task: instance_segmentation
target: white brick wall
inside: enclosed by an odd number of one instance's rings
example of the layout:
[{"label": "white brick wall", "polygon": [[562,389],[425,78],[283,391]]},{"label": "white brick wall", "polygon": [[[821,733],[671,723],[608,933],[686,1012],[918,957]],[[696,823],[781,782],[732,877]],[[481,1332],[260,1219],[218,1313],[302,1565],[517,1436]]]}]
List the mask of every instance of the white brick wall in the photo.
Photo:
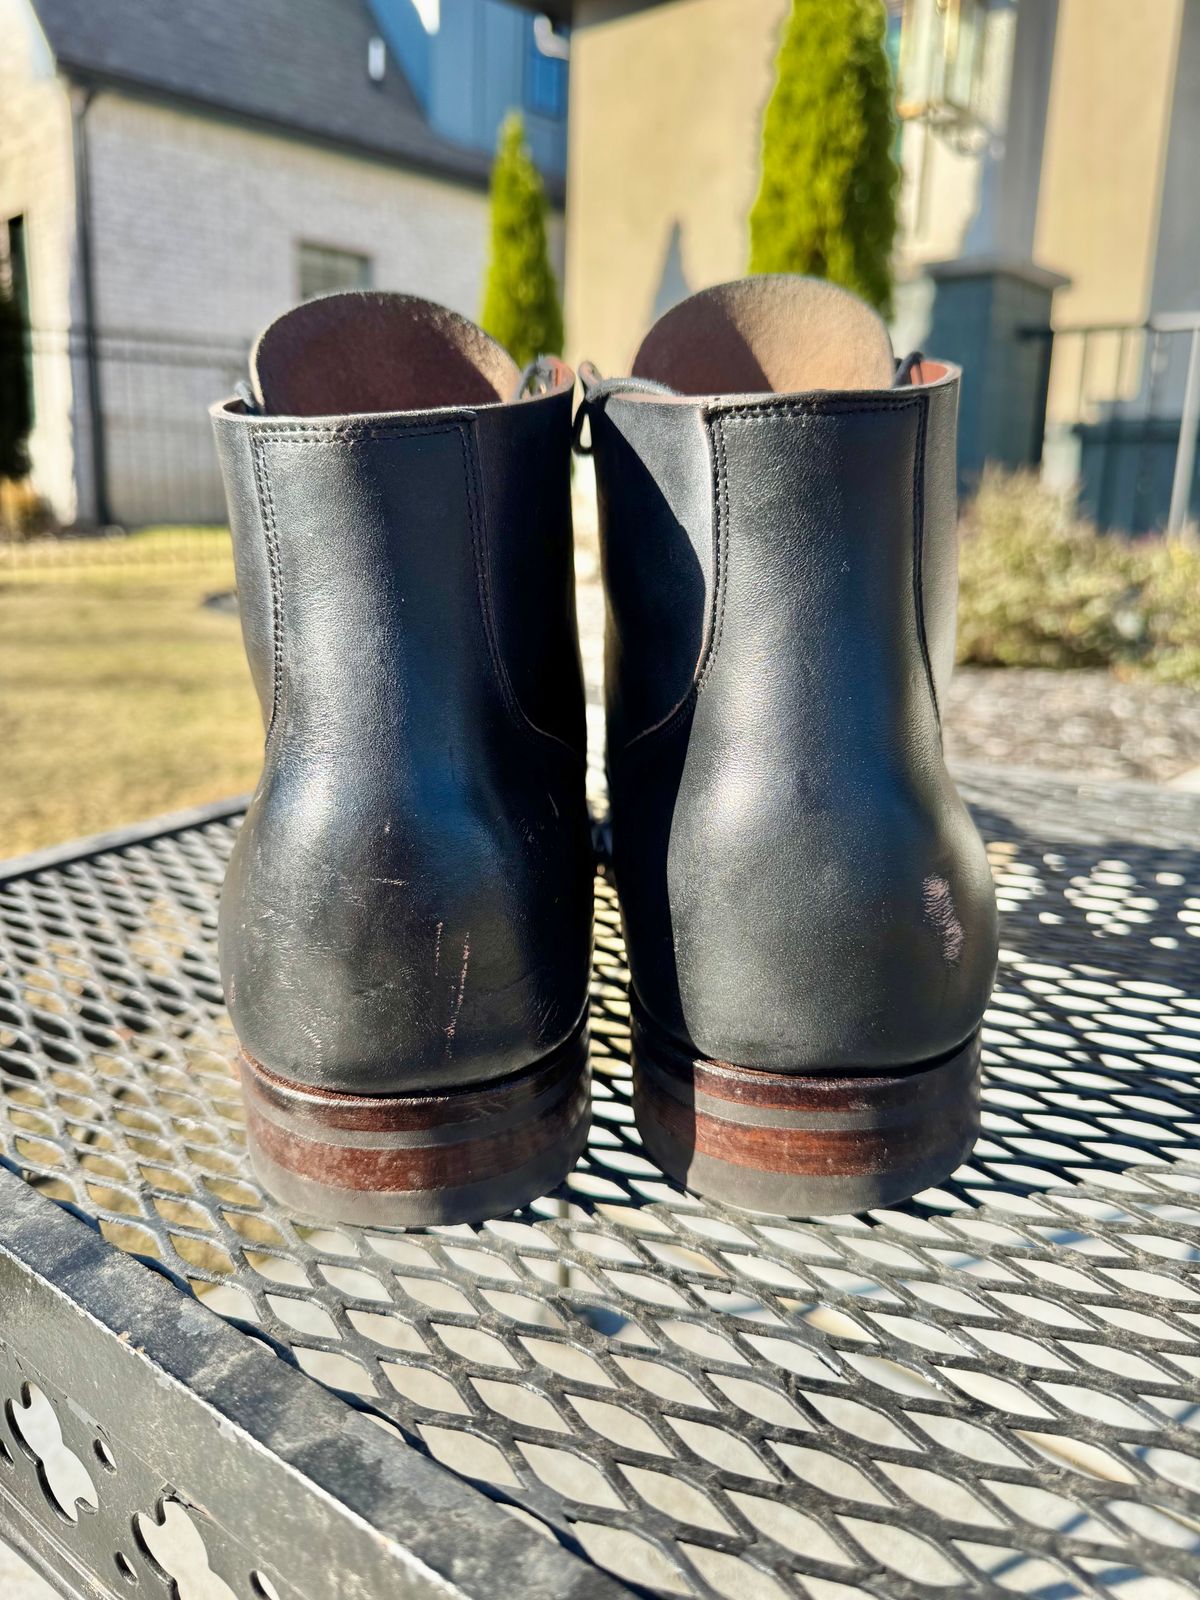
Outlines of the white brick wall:
[{"label": "white brick wall", "polygon": [[[302,240],[368,255],[374,287],[422,293],[475,318],[480,308],[488,239],[487,198],[478,190],[202,114],[104,91],[87,112],[94,278],[98,325],[104,335],[102,378],[111,515],[120,522],[220,519],[224,512],[205,412],[244,372],[244,354],[254,334],[299,297],[297,245]],[[61,348],[69,328],[82,325],[75,247],[75,208],[70,100],[25,0],[0,0],[0,220],[19,212],[27,217],[35,326]],[[32,441],[35,481],[65,521],[93,516],[86,376],[81,353],[72,365],[63,353],[38,357],[36,429]],[[120,333],[180,341],[174,345],[113,342]],[[552,248],[561,265],[562,225],[551,219]]]},{"label": "white brick wall", "polygon": [[95,269],[100,323],[107,328],[169,330],[205,338],[246,340],[298,297],[296,245],[301,238],[365,254],[372,258],[374,287],[426,293],[473,317],[479,310],[486,239],[486,199],[477,191],[267,133],[105,93],[90,112]]},{"label": "white brick wall", "polygon": [[146,360],[147,349],[129,346],[133,360],[105,359],[104,376],[111,509],[116,520],[135,524],[162,518],[216,520],[224,514],[204,412],[244,372],[239,352],[264,325],[298,298],[297,243],[303,239],[368,255],[374,287],[424,293],[474,317],[479,309],[486,252],[487,198],[478,191],[200,115],[106,93],[97,99],[88,117],[92,194],[94,277],[100,327],[221,343],[232,348],[226,358],[172,349],[170,364]]},{"label": "white brick wall", "polygon": [[26,0],[0,0],[0,223],[16,215],[24,216],[31,285],[31,319],[38,332],[34,354],[35,424],[30,441],[34,481],[66,522],[75,517],[74,457],[71,366],[66,350],[73,292],[74,188],[69,101]]}]

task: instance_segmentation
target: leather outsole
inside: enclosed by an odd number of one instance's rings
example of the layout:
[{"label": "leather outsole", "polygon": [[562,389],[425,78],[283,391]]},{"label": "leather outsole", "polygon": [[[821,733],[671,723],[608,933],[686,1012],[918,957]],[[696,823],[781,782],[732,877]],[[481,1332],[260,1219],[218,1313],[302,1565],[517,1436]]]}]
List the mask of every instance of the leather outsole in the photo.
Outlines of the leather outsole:
[{"label": "leather outsole", "polygon": [[969,1156],[980,1128],[980,1042],[978,1033],[953,1053],[905,1070],[856,1075],[766,1072],[698,1058],[634,1015],[634,1110],[648,1154],[681,1186],[735,1207],[789,1217],[838,1215],[895,1204],[945,1179]]},{"label": "leather outsole", "polygon": [[369,1096],[323,1091],[279,1077],[242,1052],[240,1059],[251,1164],[262,1184],[284,1205],[319,1220],[401,1226],[473,1222],[510,1212],[556,1186],[573,1166],[585,1144],[590,1118],[590,1081],[586,1029],[582,1027],[557,1051],[529,1068],[494,1083],[451,1092]]}]

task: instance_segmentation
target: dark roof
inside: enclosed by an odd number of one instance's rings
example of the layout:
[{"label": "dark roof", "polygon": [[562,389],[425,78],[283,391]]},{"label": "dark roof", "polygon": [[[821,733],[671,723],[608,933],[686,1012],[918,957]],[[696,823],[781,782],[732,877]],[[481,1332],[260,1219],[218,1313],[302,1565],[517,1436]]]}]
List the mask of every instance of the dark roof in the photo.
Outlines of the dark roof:
[{"label": "dark roof", "polygon": [[369,39],[380,32],[364,0],[31,0],[54,56],[65,74],[83,81],[133,89],[242,117],[414,166],[477,182],[486,180],[490,158],[434,134],[395,56],[390,51],[382,83],[371,82],[367,68]]}]

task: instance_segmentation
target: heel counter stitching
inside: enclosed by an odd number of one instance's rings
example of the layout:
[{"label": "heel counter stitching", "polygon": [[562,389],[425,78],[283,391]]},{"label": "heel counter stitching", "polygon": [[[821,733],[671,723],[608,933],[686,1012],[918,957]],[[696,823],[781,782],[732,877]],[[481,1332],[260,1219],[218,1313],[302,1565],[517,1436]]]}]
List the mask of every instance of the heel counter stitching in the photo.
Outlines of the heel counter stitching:
[{"label": "heel counter stitching", "polygon": [[535,724],[524,710],[514,690],[503,657],[496,625],[491,585],[490,556],[481,469],[474,431],[464,424],[458,428],[462,450],[463,466],[476,577],[477,595],[490,664],[507,715],[512,726],[530,742],[579,764],[586,763],[586,754],[574,749],[564,740]]},{"label": "heel counter stitching", "polygon": [[916,409],[917,433],[914,462],[914,582],[917,628],[922,656],[940,730],[940,716],[925,631],[921,566],[923,542],[923,464],[928,398],[920,395],[897,395],[868,400],[815,399],[801,402],[792,397],[775,397],[762,401],[729,406],[718,405],[706,407],[703,415],[712,458],[714,579],[706,639],[690,687],[676,707],[657,723],[637,734],[623,746],[621,754],[640,755],[677,728],[694,706],[714,668],[723,631],[728,582],[729,544],[728,468],[724,429],[727,422],[752,423],[787,417],[851,416]]},{"label": "heel counter stitching", "polygon": [[455,431],[454,425],[418,425],[414,427],[341,427],[318,423],[251,429],[250,443],[254,466],[257,495],[267,550],[272,620],[273,662],[272,709],[266,736],[268,745],[279,720],[284,696],[285,675],[283,669],[285,619],[281,557],[277,520],[265,449],[268,444],[295,448],[311,444],[333,443],[348,445],[416,435],[441,434]]},{"label": "heel counter stitching", "polygon": [[724,625],[727,590],[729,509],[727,456],[723,420],[719,418],[707,419],[712,446],[715,500],[714,513],[714,582],[713,619],[708,646],[695,683],[695,695],[699,697],[710,674],[720,646]]},{"label": "heel counter stitching", "polygon": [[917,435],[914,452],[913,495],[913,569],[914,601],[919,641],[924,666],[940,738],[942,730],[942,716],[928,641],[924,596],[925,504],[925,456],[929,402],[928,397],[922,397],[918,409]]},{"label": "heel counter stitching", "polygon": [[722,419],[705,411],[702,415],[709,449],[712,496],[713,583],[702,648],[688,688],[678,703],[657,722],[627,740],[620,751],[622,755],[640,756],[677,728],[693,708],[714,661],[723,629],[727,586],[728,544],[727,538],[728,508],[727,460]]},{"label": "heel counter stitching", "polygon": [[798,401],[793,398],[775,399],[732,407],[720,411],[714,421],[729,419],[744,422],[768,420],[782,416],[847,416],[914,409],[916,414],[916,432],[913,467],[913,596],[918,641],[939,733],[942,727],[941,712],[928,642],[924,600],[925,453],[930,399],[927,394],[917,393],[869,400],[829,399]]},{"label": "heel counter stitching", "polygon": [[258,504],[267,552],[272,628],[272,706],[266,737],[268,743],[277,721],[282,689],[283,620],[282,581],[274,503],[260,438],[252,434],[250,440]]}]

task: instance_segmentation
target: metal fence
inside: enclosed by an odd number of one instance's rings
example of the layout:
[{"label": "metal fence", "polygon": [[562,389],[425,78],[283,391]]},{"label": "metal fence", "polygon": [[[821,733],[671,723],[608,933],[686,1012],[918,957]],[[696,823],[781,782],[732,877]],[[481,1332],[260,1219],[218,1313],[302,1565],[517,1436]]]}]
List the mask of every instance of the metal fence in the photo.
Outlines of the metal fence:
[{"label": "metal fence", "polygon": [[199,525],[224,522],[224,504],[207,411],[213,401],[229,393],[247,370],[248,342],[211,341],[182,333],[152,333],[127,329],[62,331],[34,329],[23,335],[24,359],[33,415],[29,443],[33,485],[53,523],[132,528],[159,525]]},{"label": "metal fence", "polygon": [[1155,316],[1140,324],[1086,324],[1024,330],[1023,337],[1042,342],[1046,357],[1044,434],[1034,419],[1039,436],[1034,452],[1048,481],[1060,487],[1078,483],[1081,508],[1101,527],[1135,534],[1164,529],[1177,534],[1200,513],[1196,450],[1200,413],[1200,312]]},{"label": "metal fence", "polygon": [[[225,522],[224,500],[206,412],[246,374],[250,343],[127,329],[60,331],[37,329],[23,335],[23,357],[32,404],[32,481],[50,525],[131,528],[172,526],[180,529]],[[1102,527],[1136,533],[1166,527],[1175,532],[1200,513],[1196,447],[1200,413],[1200,313],[1153,317],[1142,324],[1095,324],[1026,328],[1020,337],[1041,344],[1044,404],[1030,417],[1031,457],[1055,486],[1079,483],[1081,508]],[[114,551],[71,554],[9,547],[0,554],[0,567],[116,559]],[[131,561],[207,559],[210,547],[180,535],[174,547],[147,545],[122,557]]]}]

